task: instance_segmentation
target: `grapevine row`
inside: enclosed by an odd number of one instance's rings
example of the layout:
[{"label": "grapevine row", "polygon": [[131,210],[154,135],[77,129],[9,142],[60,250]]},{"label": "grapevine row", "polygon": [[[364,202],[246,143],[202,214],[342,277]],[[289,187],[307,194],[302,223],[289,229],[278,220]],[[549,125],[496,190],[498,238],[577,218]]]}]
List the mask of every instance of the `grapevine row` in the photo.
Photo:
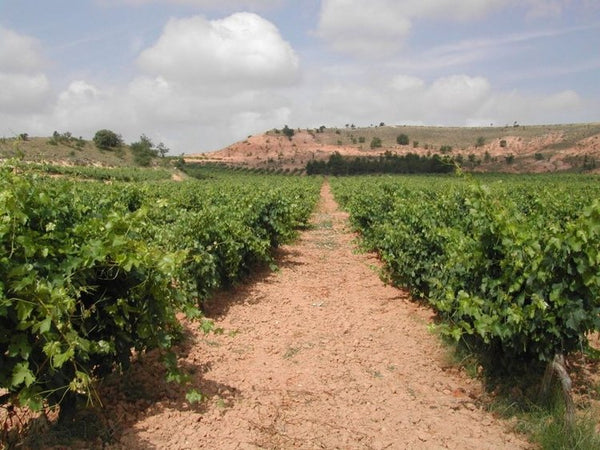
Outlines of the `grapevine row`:
[{"label": "grapevine row", "polygon": [[415,296],[427,299],[443,320],[441,329],[445,334],[479,348],[503,368],[552,360],[555,355],[566,354],[585,347],[588,332],[600,329],[600,189],[596,179],[536,177],[500,180],[488,179],[485,183],[453,178],[404,178],[335,179],[331,183],[337,198],[350,213],[352,222],[362,234],[365,246],[378,251],[386,266],[389,279],[395,284],[409,287]]},{"label": "grapevine row", "polygon": [[198,307],[214,289],[231,284],[249,272],[258,263],[271,261],[272,248],[291,238],[297,228],[305,224],[318,196],[318,181],[305,179],[245,177],[212,179],[204,181],[105,184],[51,179],[30,173],[20,173],[13,165],[0,165],[0,403],[12,402],[38,409],[45,405],[61,404],[61,413],[68,410],[78,394],[85,394],[93,401],[93,383],[111,371],[127,368],[133,352],[159,348],[166,352],[179,335],[180,327],[175,315],[181,310],[194,318],[200,315]]}]

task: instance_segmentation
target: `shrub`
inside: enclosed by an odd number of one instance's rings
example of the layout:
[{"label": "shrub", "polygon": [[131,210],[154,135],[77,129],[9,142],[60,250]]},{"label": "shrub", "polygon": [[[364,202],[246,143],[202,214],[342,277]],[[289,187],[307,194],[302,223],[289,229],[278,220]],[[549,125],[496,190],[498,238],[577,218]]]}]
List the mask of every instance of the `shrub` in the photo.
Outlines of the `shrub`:
[{"label": "shrub", "polygon": [[103,129],[96,132],[93,140],[96,146],[101,149],[108,150],[120,147],[123,143],[121,136],[110,130],[106,129]]},{"label": "shrub", "polygon": [[476,147],[483,147],[485,144],[485,138],[483,136],[479,136],[476,141],[475,146]]},{"label": "shrub", "polygon": [[417,148],[419,146],[419,142],[415,140],[414,142],[413,140],[413,148]]},{"label": "shrub", "polygon": [[397,136],[397,143],[404,146],[409,144],[409,137],[405,134],[404,133]]},{"label": "shrub", "polygon": [[282,131],[284,135],[290,139],[290,141],[294,134],[295,133],[293,129],[289,128],[288,125],[285,125]]},{"label": "shrub", "polygon": [[360,143],[364,143],[366,142],[366,138],[363,136],[362,136],[358,138],[358,142]]},{"label": "shrub", "polygon": [[138,165],[143,166],[149,166],[153,158],[158,155],[158,150],[155,149],[153,143],[147,136],[143,135],[140,137],[140,141],[132,143],[130,147],[134,156],[134,160]]},{"label": "shrub", "polygon": [[452,151],[452,146],[448,145],[442,145],[440,148],[440,152],[444,154]]},{"label": "shrub", "polygon": [[373,149],[382,147],[382,140],[378,137],[373,137],[371,141],[370,146]]},{"label": "shrub", "polygon": [[507,145],[507,141],[505,139],[501,139],[503,140],[500,140],[500,147],[505,148]]},{"label": "shrub", "polygon": [[544,159],[544,157],[542,153],[535,153],[534,158],[539,161]]}]

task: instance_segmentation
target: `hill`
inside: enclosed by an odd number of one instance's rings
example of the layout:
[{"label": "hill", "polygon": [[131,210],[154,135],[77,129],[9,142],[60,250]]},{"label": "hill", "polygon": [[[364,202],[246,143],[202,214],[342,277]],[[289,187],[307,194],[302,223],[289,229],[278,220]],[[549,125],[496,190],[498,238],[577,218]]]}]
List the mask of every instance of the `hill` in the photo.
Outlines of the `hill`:
[{"label": "hill", "polygon": [[20,158],[27,162],[47,163],[59,165],[119,167],[131,166],[135,165],[133,155],[127,145],[113,150],[102,150],[96,147],[93,142],[77,138],[60,140],[42,137],[26,137],[24,138],[0,138],[0,158]]},{"label": "hill", "polygon": [[[326,160],[336,152],[349,157],[379,156],[387,152],[400,155],[411,153],[422,155],[444,154],[454,157],[468,170],[487,172],[542,172],[577,171],[600,172],[600,123],[583,124],[524,126],[480,127],[375,126],[366,128],[358,128],[349,125],[343,128],[298,129],[289,137],[281,130],[272,130],[260,135],[252,136],[216,152],[186,156],[186,162],[217,163],[233,166],[293,171],[303,169],[310,160]],[[408,144],[399,145],[398,140]]]}]

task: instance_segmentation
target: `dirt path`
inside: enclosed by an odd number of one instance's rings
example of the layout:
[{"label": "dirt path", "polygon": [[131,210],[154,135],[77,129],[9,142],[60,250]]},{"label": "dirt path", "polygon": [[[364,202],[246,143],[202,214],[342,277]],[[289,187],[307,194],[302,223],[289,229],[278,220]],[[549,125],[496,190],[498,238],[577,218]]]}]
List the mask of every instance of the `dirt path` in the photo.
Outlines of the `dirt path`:
[{"label": "dirt path", "polygon": [[492,449],[529,447],[524,439],[508,432],[506,425],[481,409],[479,383],[466,377],[446,362],[438,339],[426,330],[432,316],[429,312],[410,302],[403,291],[383,285],[373,268],[378,263],[372,256],[354,253],[353,235],[347,229],[347,215],[339,210],[326,183],[318,209],[313,218],[314,228],[304,232],[296,243],[281,249],[280,270],[274,273],[264,273],[232,292],[222,294],[210,303],[209,312],[223,332],[218,334],[195,333],[195,342],[189,342],[183,365],[194,372],[193,381],[209,398],[196,409],[186,404],[183,392],[162,385],[150,388],[153,392],[132,393],[134,399],[112,412],[115,421],[127,423],[114,448],[309,449],[396,449],[411,448]]}]

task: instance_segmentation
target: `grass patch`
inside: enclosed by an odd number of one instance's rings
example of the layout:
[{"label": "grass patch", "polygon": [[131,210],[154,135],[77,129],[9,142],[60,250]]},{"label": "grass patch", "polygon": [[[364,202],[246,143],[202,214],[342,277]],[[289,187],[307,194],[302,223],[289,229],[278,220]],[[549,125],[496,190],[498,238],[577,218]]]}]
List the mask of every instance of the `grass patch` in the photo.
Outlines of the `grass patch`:
[{"label": "grass patch", "polygon": [[323,230],[329,230],[333,228],[333,224],[331,220],[330,219],[326,219],[322,221],[321,221],[316,224],[316,229]]},{"label": "grass patch", "polygon": [[515,423],[514,430],[527,436],[530,440],[540,445],[543,450],[568,450],[572,449],[585,450],[596,450],[600,448],[600,437],[595,429],[595,414],[591,411],[579,411],[576,417],[575,424],[571,427],[566,425],[564,419],[564,408],[561,403],[560,394],[555,394],[549,402],[544,405],[529,403],[525,404],[511,401],[508,397],[496,398],[490,406],[490,410],[506,419],[513,419]]},{"label": "grass patch", "polygon": [[[470,377],[481,379],[489,395],[487,405],[489,411],[507,420],[514,422],[514,431],[526,435],[529,440],[539,445],[542,449],[555,450],[572,449],[585,450],[600,449],[600,434],[596,431],[597,418],[600,412],[591,407],[579,404],[576,412],[575,423],[569,427],[565,421],[565,406],[559,384],[555,377],[549,394],[544,398],[540,398],[540,388],[543,376],[543,368],[542,364],[531,366],[516,367],[510,372],[494,372],[494,359],[480,355],[466,343],[457,343],[443,338],[447,346],[447,364],[463,369]],[[590,394],[595,398],[600,398],[600,386],[592,385]],[[589,353],[596,353],[591,349],[586,352],[589,360]]]},{"label": "grass patch", "polygon": [[295,355],[299,353],[300,349],[300,347],[289,347],[286,351],[283,356],[283,358],[288,359],[292,359]]}]

